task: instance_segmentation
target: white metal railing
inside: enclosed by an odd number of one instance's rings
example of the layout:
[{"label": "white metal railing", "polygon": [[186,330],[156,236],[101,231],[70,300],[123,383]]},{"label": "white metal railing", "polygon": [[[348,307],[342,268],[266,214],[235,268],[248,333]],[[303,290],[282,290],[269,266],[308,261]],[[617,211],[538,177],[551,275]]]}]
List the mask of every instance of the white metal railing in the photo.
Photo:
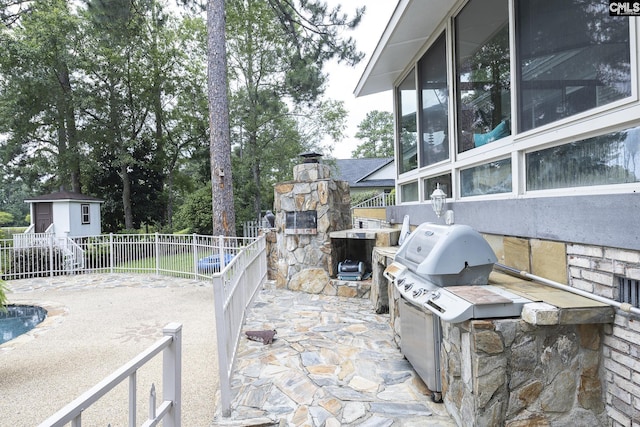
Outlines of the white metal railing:
[{"label": "white metal railing", "polygon": [[228,417],[230,413],[231,401],[231,386],[230,382],[242,327],[245,317],[246,311],[257,291],[266,280],[267,271],[266,248],[266,240],[264,236],[249,245],[219,273],[213,275],[213,283],[215,307],[221,402],[221,412],[223,417]]},{"label": "white metal railing", "polygon": [[370,229],[391,228],[391,224],[387,221],[373,218],[352,217],[352,227],[355,229]]},{"label": "white metal railing", "polygon": [[155,398],[155,386],[151,387],[149,403],[149,417],[142,426],[147,427],[156,426],[161,420],[164,427],[181,427],[181,392],[182,346],[182,325],[178,323],[170,323],[163,329],[164,337],[126,364],[89,390],[64,407],[39,425],[39,427],[61,427],[71,422],[73,427],[81,427],[83,411],[125,380],[129,378],[129,427],[136,427],[136,420],[137,402],[136,398],[137,388],[137,371],[161,352],[163,353],[162,394],[163,402],[157,408]]},{"label": "white metal railing", "polygon": [[[231,395],[230,379],[235,362],[240,334],[246,311],[257,291],[265,282],[267,275],[266,238],[237,238],[195,235],[165,235],[157,234],[118,235],[114,234],[72,238],[74,243],[84,252],[84,265],[73,270],[74,274],[105,273],[141,273],[193,278],[213,282],[222,412],[224,417],[230,414]],[[51,239],[47,245],[24,248],[13,248],[11,240],[0,240],[0,278],[5,280],[68,274],[64,267],[63,251]]]},{"label": "white metal railing", "polygon": [[15,240],[0,240],[0,278],[8,280],[69,274],[106,273],[145,273],[208,280],[247,245],[256,240],[255,238],[228,238],[220,239],[216,236],[159,234],[114,234],[65,238],[59,239],[48,233],[30,234],[29,240],[21,239],[16,247]]},{"label": "white metal railing", "polygon": [[77,270],[82,270],[84,267],[84,251],[80,245],[79,245],[73,240],[69,238],[64,239],[65,253],[65,270],[70,273],[71,273]]},{"label": "white metal railing", "polygon": [[352,209],[357,208],[377,208],[395,205],[395,193],[381,193],[358,204],[351,206]]},{"label": "white metal railing", "polygon": [[15,234],[12,236],[13,240],[13,247],[18,248],[41,247],[50,245],[52,240],[55,239],[54,234],[49,232],[41,233],[26,232],[24,233]]}]

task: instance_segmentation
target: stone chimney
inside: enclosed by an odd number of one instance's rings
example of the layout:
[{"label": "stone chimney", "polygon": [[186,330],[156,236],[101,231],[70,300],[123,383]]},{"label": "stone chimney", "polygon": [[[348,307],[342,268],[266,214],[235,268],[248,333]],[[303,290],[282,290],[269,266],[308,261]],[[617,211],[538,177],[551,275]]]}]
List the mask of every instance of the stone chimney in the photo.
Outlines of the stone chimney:
[{"label": "stone chimney", "polygon": [[275,184],[274,191],[275,225],[277,238],[278,266],[276,281],[278,286],[313,293],[320,293],[330,282],[330,278],[334,273],[337,260],[331,245],[330,233],[351,228],[350,194],[348,182],[331,179],[329,166],[321,163],[321,155],[314,153],[305,153],[300,156],[305,160],[293,168],[294,180]]}]

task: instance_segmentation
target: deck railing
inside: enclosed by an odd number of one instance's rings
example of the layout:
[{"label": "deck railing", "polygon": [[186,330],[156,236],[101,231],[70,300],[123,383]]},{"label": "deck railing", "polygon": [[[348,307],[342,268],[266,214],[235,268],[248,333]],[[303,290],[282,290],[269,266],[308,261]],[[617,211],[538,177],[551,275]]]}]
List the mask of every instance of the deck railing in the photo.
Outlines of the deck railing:
[{"label": "deck railing", "polygon": [[137,398],[137,371],[161,352],[163,352],[162,396],[163,401],[158,408],[155,401],[155,386],[151,387],[149,403],[149,416],[143,426],[155,426],[162,420],[164,427],[181,427],[181,407],[182,325],[178,323],[170,323],[163,329],[164,337],[129,362],[40,424],[39,427],[62,427],[69,423],[74,427],[81,427],[82,413],[89,407],[114,388],[125,380],[129,379],[129,427],[136,427]]},{"label": "deck railing", "polygon": [[350,206],[352,209],[357,208],[377,208],[395,205],[395,193],[381,193],[364,201],[355,205]]}]

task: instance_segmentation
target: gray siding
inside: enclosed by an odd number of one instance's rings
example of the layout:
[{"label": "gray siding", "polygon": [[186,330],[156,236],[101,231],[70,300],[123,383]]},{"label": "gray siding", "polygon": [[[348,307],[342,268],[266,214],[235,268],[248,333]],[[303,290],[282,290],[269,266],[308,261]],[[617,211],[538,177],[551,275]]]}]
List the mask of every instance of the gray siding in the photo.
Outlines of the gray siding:
[{"label": "gray siding", "polygon": [[[454,211],[456,223],[469,225],[484,233],[542,239],[603,246],[627,249],[640,250],[640,193],[588,196],[569,196],[542,198],[495,200],[448,203],[446,208]],[[426,221],[444,223],[444,218],[438,219],[433,212],[430,204],[395,206],[387,207],[387,221],[400,224],[405,214],[410,215],[410,224],[416,225]]]}]

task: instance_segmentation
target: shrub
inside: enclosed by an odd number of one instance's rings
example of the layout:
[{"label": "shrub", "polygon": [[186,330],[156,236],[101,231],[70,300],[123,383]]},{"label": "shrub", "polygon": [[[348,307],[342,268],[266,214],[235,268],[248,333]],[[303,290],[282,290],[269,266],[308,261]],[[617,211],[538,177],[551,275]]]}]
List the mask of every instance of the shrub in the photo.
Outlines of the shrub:
[{"label": "shrub", "polygon": [[5,312],[6,310],[7,301],[6,292],[6,286],[4,281],[0,279],[0,312]]},{"label": "shrub", "polygon": [[[13,257],[6,260],[7,264],[4,269],[5,277],[12,275],[18,275],[22,278],[45,277],[51,274],[52,270],[54,274],[64,274],[64,255],[61,249],[57,248],[39,247],[35,248],[18,249],[13,252]],[[50,251],[54,251],[52,255]]]}]

